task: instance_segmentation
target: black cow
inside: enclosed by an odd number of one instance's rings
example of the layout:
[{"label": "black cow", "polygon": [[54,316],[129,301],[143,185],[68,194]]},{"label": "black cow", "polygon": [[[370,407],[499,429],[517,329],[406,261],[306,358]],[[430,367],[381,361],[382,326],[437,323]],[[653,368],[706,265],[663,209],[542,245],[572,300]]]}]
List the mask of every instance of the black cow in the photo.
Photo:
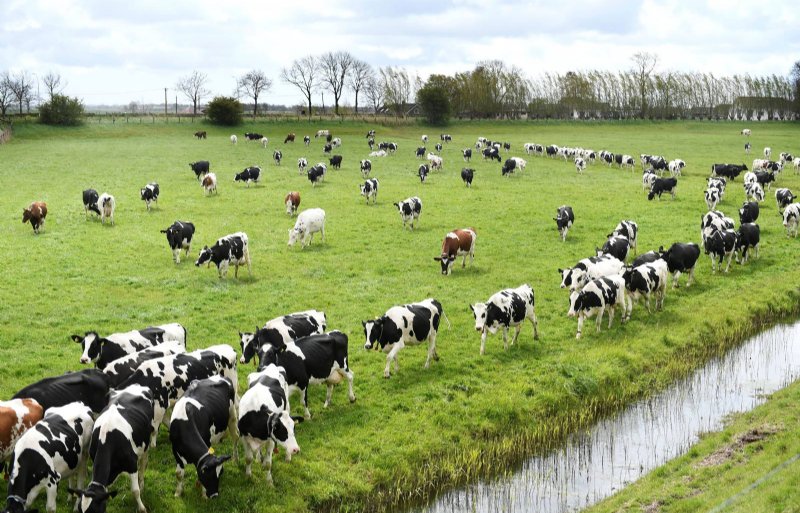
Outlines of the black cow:
[{"label": "black cow", "polygon": [[774,171],[756,171],[755,173],[756,177],[756,181],[763,187],[765,187],[769,190],[771,187],[771,183],[775,181],[776,177]]},{"label": "black cow", "polygon": [[512,174],[517,168],[517,164],[516,160],[512,159],[507,159],[503,165],[501,171],[501,175],[504,176]]},{"label": "black cow", "polygon": [[498,149],[493,147],[488,147],[490,148],[485,148],[482,152],[484,159],[496,160],[500,163],[502,160]]},{"label": "black cow", "polygon": [[470,148],[466,148],[462,150],[462,155],[465,162],[469,162],[471,160],[472,154],[472,149]]},{"label": "black cow", "polygon": [[210,165],[209,161],[198,161],[193,163],[189,163],[190,168],[194,171],[198,180],[200,180],[202,176],[209,173]]},{"label": "black cow", "polygon": [[238,278],[238,269],[239,265],[247,264],[248,270],[248,274],[251,275],[251,262],[249,254],[248,239],[247,235],[243,232],[239,232],[222,237],[217,240],[215,244],[210,248],[206,246],[202,249],[195,263],[197,267],[206,262],[213,262],[217,267],[220,280],[226,276],[230,264],[235,265],[235,277]]},{"label": "black cow", "polygon": [[140,194],[141,200],[145,201],[147,210],[150,210],[151,202],[157,202],[160,192],[159,185],[154,182],[148,184],[144,187],[140,189]]},{"label": "black cow", "polygon": [[160,230],[160,232],[166,234],[167,241],[173,254],[173,259],[177,265],[180,261],[180,251],[185,250],[185,257],[188,257],[191,247],[191,243],[195,230],[194,223],[183,221],[175,221],[171,226],[164,230]]},{"label": "black cow", "polygon": [[[273,344],[265,353],[263,363],[267,365],[274,364],[285,369],[287,384],[296,388],[301,392],[305,419],[310,419],[311,415],[307,402],[307,393],[308,385],[317,382],[325,382],[327,386],[327,393],[324,405],[326,408],[330,405],[333,387],[344,378],[348,380],[348,391],[350,403],[355,402],[356,398],[353,389],[353,375],[348,366],[348,337],[344,333],[335,330],[330,332],[301,338],[294,342]],[[259,330],[256,334],[256,339],[260,342],[268,338]]]},{"label": "black cow", "polygon": [[46,412],[48,408],[63,406],[73,402],[79,401],[91,408],[94,413],[99,413],[106,406],[110,383],[110,378],[99,369],[85,369],[77,372],[71,372],[58,376],[43,379],[24,388],[17,392],[12,398],[17,399],[23,399],[27,398],[36,400]]},{"label": "black cow", "polygon": [[101,213],[97,204],[99,199],[99,195],[96,190],[92,189],[88,189],[83,191],[82,196],[85,213],[88,219],[90,211],[95,213],[99,216]]},{"label": "black cow", "polygon": [[472,182],[474,177],[475,170],[470,168],[462,168],[461,172],[461,176],[462,180],[467,187],[471,187]]},{"label": "black cow", "polygon": [[248,188],[251,182],[254,183],[258,183],[260,179],[261,172],[261,168],[258,166],[251,166],[246,168],[240,173],[235,174],[234,182],[238,182],[241,181],[245,182]]},{"label": "black cow", "polygon": [[558,230],[563,242],[565,241],[569,229],[574,222],[574,215],[572,207],[567,205],[563,205],[557,208],[557,216],[552,219],[556,221]]},{"label": "black cow", "polygon": [[673,177],[668,178],[656,178],[652,185],[648,196],[648,200],[652,200],[657,195],[660,201],[662,193],[666,192],[671,194],[673,201],[675,197],[675,190],[677,186],[677,179]]},{"label": "black cow", "polygon": [[628,255],[630,247],[630,241],[624,236],[618,235],[614,235],[607,240],[601,248],[596,248],[597,256],[608,254],[613,256],[624,263]]},{"label": "black cow", "polygon": [[736,251],[736,261],[743,264],[747,262],[749,258],[748,251],[750,248],[754,249],[756,258],[759,256],[760,229],[757,224],[750,222],[743,222],[737,232]]},{"label": "black cow", "polygon": [[557,155],[558,153],[558,147],[553,145],[548,145],[545,149],[546,155],[549,157],[553,157]]},{"label": "black cow", "polygon": [[185,467],[189,464],[195,465],[199,482],[203,488],[203,496],[213,498],[218,495],[223,469],[222,464],[232,456],[215,456],[212,446],[220,441],[227,431],[233,441],[234,449],[237,445],[238,435],[236,428],[236,388],[229,379],[219,376],[213,376],[209,378],[192,382],[181,399],[176,402],[170,421],[169,430],[172,449],[177,465],[176,471],[177,485],[175,493],[176,498],[182,495]]},{"label": "black cow", "polygon": [[667,263],[669,272],[673,274],[673,288],[677,288],[679,277],[682,272],[689,272],[689,276],[686,287],[689,287],[693,280],[694,269],[701,253],[698,245],[694,243],[674,243],[669,249],[665,251],[663,246],[659,248],[658,253]]},{"label": "black cow", "polygon": [[[306,310],[308,311],[297,312],[278,317],[267,321],[262,329],[256,328],[256,333],[239,332],[242,354],[239,362],[246,365],[254,356],[258,356],[259,366],[266,365],[263,361],[264,353],[269,346],[274,345],[279,346],[306,336],[324,333],[327,328],[327,318],[325,313],[317,310]],[[259,331],[263,341],[258,341],[255,336]]]},{"label": "black cow", "polygon": [[421,182],[424,183],[426,178],[430,171],[430,166],[427,164],[421,164],[418,169],[418,175],[420,179]]},{"label": "black cow", "polygon": [[246,138],[246,139],[251,141],[256,140],[260,140],[263,136],[262,134],[256,133],[246,133],[244,134]]},{"label": "black cow", "polygon": [[720,176],[728,178],[734,180],[742,172],[748,170],[747,166],[743,164],[739,165],[731,164],[713,164],[711,168],[712,176]]},{"label": "black cow", "polygon": [[324,178],[325,173],[325,169],[321,166],[317,165],[310,168],[307,172],[307,176],[313,187]]},{"label": "black cow", "polygon": [[739,210],[740,223],[753,223],[758,219],[759,215],[759,204],[755,200],[750,202],[745,202]]},{"label": "black cow", "polygon": [[415,156],[418,158],[424,157],[426,152],[427,151],[425,147],[419,147],[416,149]]},{"label": "black cow", "polygon": [[340,155],[334,155],[333,157],[329,159],[329,161],[331,165],[334,169],[340,169],[342,161],[342,156]]},{"label": "black cow", "polygon": [[502,145],[503,149],[507,151],[510,150],[511,146],[511,144],[507,142],[503,142]]}]

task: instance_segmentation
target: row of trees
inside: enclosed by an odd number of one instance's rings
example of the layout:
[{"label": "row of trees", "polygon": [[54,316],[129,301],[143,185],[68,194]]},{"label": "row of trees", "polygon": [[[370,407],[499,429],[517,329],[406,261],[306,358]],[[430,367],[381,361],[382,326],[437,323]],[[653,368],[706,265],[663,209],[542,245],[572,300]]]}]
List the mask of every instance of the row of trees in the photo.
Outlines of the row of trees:
[{"label": "row of trees", "polygon": [[[15,73],[5,71],[0,74],[0,116],[5,117],[17,106],[19,114],[23,113],[23,109],[30,113],[31,105],[44,99],[39,97],[39,82],[32,77],[28,72],[22,71]],[[60,75],[53,72],[49,72],[41,77],[41,84],[44,88],[48,101],[52,101],[53,97],[62,92],[66,84]]]}]

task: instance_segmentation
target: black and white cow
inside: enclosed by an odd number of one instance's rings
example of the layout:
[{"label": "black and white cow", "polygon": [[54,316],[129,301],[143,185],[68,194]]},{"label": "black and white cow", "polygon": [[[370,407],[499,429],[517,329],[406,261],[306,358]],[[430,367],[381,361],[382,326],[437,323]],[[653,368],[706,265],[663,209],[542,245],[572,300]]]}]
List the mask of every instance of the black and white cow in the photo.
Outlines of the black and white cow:
[{"label": "black and white cow", "polygon": [[317,164],[319,165],[311,167],[307,172],[307,176],[313,187],[319,182],[323,180],[326,172],[326,166]]},{"label": "black and white cow", "polygon": [[226,276],[230,264],[233,264],[235,268],[235,277],[238,278],[238,266],[247,264],[248,270],[248,274],[252,276],[251,267],[251,262],[249,253],[248,238],[244,232],[239,232],[222,237],[217,240],[215,244],[210,248],[206,246],[202,249],[195,263],[198,267],[202,264],[208,262],[212,262],[217,266],[219,278],[222,279]]},{"label": "black and white cow", "polygon": [[360,186],[360,191],[361,196],[365,197],[368,205],[371,198],[374,205],[377,203],[377,197],[379,182],[377,178],[372,178],[367,180],[362,184]]},{"label": "black and white cow", "polygon": [[716,188],[719,192],[720,200],[724,198],[727,182],[726,178],[722,177],[709,177],[707,181],[708,188]]},{"label": "black and white cow", "polygon": [[27,386],[14,394],[13,399],[32,399],[38,402],[45,412],[50,408],[62,406],[78,401],[90,407],[94,413],[98,413],[107,405],[107,397],[110,385],[110,378],[98,369],[85,369],[77,372],[70,372],[57,376],[46,378]]},{"label": "black and white cow", "polygon": [[508,349],[507,333],[510,327],[515,327],[516,329],[511,345],[515,344],[526,319],[530,321],[533,326],[534,334],[534,340],[538,340],[538,322],[535,312],[534,292],[530,284],[524,284],[514,289],[505,289],[494,294],[484,303],[477,303],[470,306],[476,321],[475,329],[481,333],[480,355],[484,355],[487,332],[494,334],[502,327],[503,334],[504,349]]},{"label": "black and white cow", "polygon": [[279,150],[274,150],[273,153],[273,159],[276,165],[280,165],[282,158],[282,152]]},{"label": "black and white cow", "polygon": [[501,172],[501,176],[507,176],[512,174],[517,168],[517,161],[513,159],[509,158],[505,162],[502,167]]},{"label": "black and white cow", "polygon": [[783,212],[783,225],[787,233],[787,237],[797,237],[798,231],[798,224],[800,224],[800,203],[792,203],[786,207]]},{"label": "black and white cow", "polygon": [[565,242],[569,228],[574,224],[574,215],[572,207],[567,205],[563,205],[557,208],[557,216],[552,219],[557,223],[557,227],[563,243]]},{"label": "black and white cow", "polygon": [[421,199],[415,196],[414,197],[410,197],[400,202],[394,204],[398,209],[400,215],[403,222],[403,227],[405,228],[407,223],[411,224],[409,229],[414,230],[414,223],[417,222],[421,213],[422,205]]},{"label": "black and white cow", "polygon": [[776,190],[775,196],[778,210],[781,211],[793,202],[796,198],[793,194],[790,189],[786,188],[780,188]]},{"label": "black and white cow", "polygon": [[393,360],[395,364],[395,372],[399,372],[398,352],[407,345],[416,345],[428,341],[428,353],[424,368],[428,368],[432,358],[438,361],[439,357],[436,351],[436,339],[440,321],[443,314],[442,305],[436,299],[429,298],[420,302],[392,307],[382,316],[373,320],[362,321],[366,340],[365,349],[379,348],[387,354],[384,378],[390,378],[390,365]]},{"label": "black and white cow", "polygon": [[644,297],[646,306],[648,313],[651,313],[650,299],[651,295],[655,295],[655,306],[656,310],[662,310],[663,306],[668,278],[668,265],[666,261],[660,258],[652,262],[635,267],[627,268],[622,275],[630,298],[630,302],[631,310],[633,303]]},{"label": "black and white cow", "polygon": [[251,166],[244,169],[241,173],[237,173],[235,176],[234,181],[237,182],[241,181],[246,183],[248,189],[251,182],[256,184],[260,181],[261,169],[259,166]]},{"label": "black and white cow", "polygon": [[728,178],[734,180],[742,172],[748,170],[747,166],[743,164],[739,165],[733,164],[712,164],[711,171],[712,176],[716,176]]},{"label": "black and white cow", "polygon": [[491,160],[497,160],[498,163],[502,161],[498,148],[490,147],[486,148],[482,151],[483,158]]},{"label": "black and white cow", "polygon": [[[272,457],[276,443],[285,448],[286,460],[290,461],[292,456],[300,452],[294,433],[294,422],[289,413],[288,392],[285,369],[274,365],[268,365],[248,376],[249,389],[242,395],[238,409],[238,430],[245,450],[245,473],[249,478],[252,474],[251,465],[255,457],[266,458],[264,462],[267,483],[272,485]],[[262,448],[266,443],[266,448],[261,456]]]},{"label": "black and white cow", "polygon": [[198,161],[193,163],[189,163],[190,167],[195,174],[197,179],[199,180],[205,175],[209,173],[210,169],[210,165],[209,161]]},{"label": "black and white cow", "polygon": [[132,353],[117,359],[111,362],[102,369],[103,373],[109,377],[111,388],[116,388],[121,383],[130,377],[142,363],[149,360],[175,354],[187,352],[184,343],[173,341],[168,341],[158,345]]},{"label": "black and white cow", "polygon": [[771,183],[775,181],[776,177],[775,172],[771,171],[755,171],[756,180],[763,188],[765,185],[768,191],[771,187]]},{"label": "black and white cow", "polygon": [[465,162],[469,162],[471,160],[472,154],[472,149],[470,148],[466,148],[462,150],[462,156]]},{"label": "black and white cow", "polygon": [[650,263],[655,261],[661,258],[660,254],[655,251],[649,251],[636,257],[632,262],[630,266],[631,268],[635,268],[646,263]]},{"label": "black and white cow", "polygon": [[471,188],[472,180],[473,182],[475,170],[470,168],[462,168],[461,173],[461,177],[466,186]]},{"label": "black and white cow", "polygon": [[608,310],[609,318],[608,328],[611,328],[616,307],[622,306],[622,322],[625,322],[629,315],[630,308],[626,296],[625,280],[619,274],[596,279],[589,282],[579,291],[573,291],[570,296],[570,305],[568,313],[569,317],[578,317],[578,324],[576,338],[580,340],[585,319],[596,315],[596,330],[600,333],[603,314]]},{"label": "black and white cow", "polygon": [[83,335],[72,335],[71,340],[82,345],[82,354],[79,363],[86,364],[94,361],[96,368],[102,369],[111,362],[126,355],[169,341],[176,341],[185,347],[186,339],[186,330],[180,323],[172,323],[163,325],[147,327],[143,329],[120,333],[114,333],[101,338],[96,331],[88,331]]},{"label": "black and white cow", "polygon": [[183,396],[175,403],[170,420],[169,431],[173,455],[176,461],[176,472],[177,482],[175,497],[181,497],[186,465],[191,464],[196,466],[198,479],[203,488],[203,496],[210,498],[218,497],[220,482],[223,471],[223,463],[232,457],[228,455],[218,456],[214,455],[213,445],[219,443],[227,431],[233,442],[234,451],[237,446],[238,436],[236,425],[238,418],[236,407],[236,386],[227,378],[219,376],[212,377],[192,382]]},{"label": "black and white cow", "polygon": [[370,173],[372,168],[371,160],[365,159],[360,161],[360,168],[362,176],[362,177],[366,178]]},{"label": "black and white cow", "polygon": [[[274,345],[279,346],[313,334],[322,334],[327,328],[327,318],[325,313],[317,310],[307,310],[284,315],[267,321],[262,328],[253,333],[243,332],[239,333],[242,355],[239,361],[242,365],[248,363],[254,356],[258,357],[259,365],[263,365],[263,359],[264,353],[268,347]],[[261,341],[256,340],[256,333],[261,333]]]},{"label": "black and white cow", "polygon": [[424,147],[417,147],[415,152],[415,156],[418,158],[422,158],[425,156],[427,149],[426,151],[426,147],[422,146]]},{"label": "black and white cow", "polygon": [[680,273],[689,272],[689,277],[686,286],[691,286],[693,280],[695,267],[700,255],[700,247],[694,243],[679,243],[675,242],[668,250],[664,250],[663,246],[659,248],[658,252],[661,258],[667,262],[668,270],[673,276],[673,288],[677,288],[679,284]]},{"label": "black and white cow", "polygon": [[421,164],[418,169],[418,175],[420,179],[421,183],[424,183],[427,177],[430,172],[430,166],[427,164]]},{"label": "black and white cow", "polygon": [[130,475],[131,491],[139,513],[146,513],[146,509],[141,499],[145,470],[147,466],[147,451],[154,437],[153,419],[155,402],[152,392],[146,387],[139,385],[132,385],[111,393],[108,404],[94,423],[89,449],[89,455],[93,461],[92,480],[86,489],[69,489],[72,493],[79,496],[79,513],[105,513],[109,499],[117,495],[116,491],[108,491],[108,487],[123,473]]},{"label": "black and white cow", "polygon": [[712,273],[715,273],[718,266],[721,270],[723,260],[727,255],[728,261],[724,272],[728,272],[737,245],[738,239],[737,232],[731,229],[719,230],[712,226],[704,229],[703,234],[703,238],[705,253],[710,256],[712,265]]},{"label": "black and white cow", "polygon": [[673,201],[675,197],[675,192],[678,182],[675,177],[670,177],[668,178],[656,178],[652,186],[648,195],[648,200],[652,200],[656,195],[660,201],[662,193],[666,192],[671,194]]},{"label": "black and white cow", "polygon": [[140,194],[141,200],[145,201],[147,210],[150,211],[152,201],[157,203],[160,192],[159,186],[156,182],[151,182],[144,187],[140,189]]},{"label": "black and white cow", "polygon": [[649,190],[652,188],[653,184],[658,177],[655,173],[652,168],[648,168],[644,170],[642,177],[642,190]]},{"label": "black and white cow", "polygon": [[576,166],[576,171],[580,174],[581,174],[585,171],[586,167],[586,163],[584,159],[580,157],[576,157],[574,160],[575,168]]},{"label": "black and white cow", "polygon": [[89,212],[93,212],[100,216],[101,212],[97,204],[98,203],[99,195],[96,190],[92,189],[88,189],[83,191],[82,195],[82,199],[87,220],[89,216]]},{"label": "black and white cow", "polygon": [[48,513],[54,513],[56,509],[57,488],[60,481],[77,473],[77,488],[83,487],[86,474],[87,455],[93,424],[92,410],[79,401],[64,406],[51,408],[39,422],[21,436],[15,446],[8,487],[8,498],[3,513],[19,513],[30,512],[29,508],[43,488],[46,492]]},{"label": "black and white cow", "polygon": [[328,154],[332,153],[333,146],[329,143],[328,143],[323,146],[323,152],[324,154]]},{"label": "black and white cow", "polygon": [[574,267],[565,269],[557,269],[562,278],[560,288],[567,288],[572,292],[580,289],[590,281],[601,277],[620,274],[624,266],[624,263],[612,255],[603,255],[586,258],[579,261]]},{"label": "black and white cow", "polygon": [[[271,344],[265,353],[263,363],[267,365],[274,364],[285,369],[289,393],[296,391],[301,393],[304,410],[304,419],[311,419],[311,413],[308,407],[307,393],[309,384],[327,384],[327,392],[324,408],[330,405],[334,385],[338,384],[345,378],[348,382],[348,395],[351,403],[356,401],[353,386],[353,374],[348,365],[348,336],[340,331],[335,330],[327,333],[311,335],[287,343]],[[258,331],[255,338],[260,342],[264,339]]]},{"label": "black and white cow", "polygon": [[721,199],[721,195],[720,190],[714,187],[710,187],[705,190],[704,196],[706,204],[709,211],[714,210]]},{"label": "black and white cow", "polygon": [[441,143],[437,143],[435,146],[435,151],[436,149],[437,153],[441,153],[443,147]]},{"label": "black and white cow", "polygon": [[446,143],[453,141],[451,135],[447,134],[440,134],[440,140]]},{"label": "black and white cow", "polygon": [[298,170],[300,175],[302,175],[306,169],[308,165],[308,161],[305,157],[301,157],[299,158],[298,159]]},{"label": "black and white cow", "polygon": [[[144,361],[131,376],[120,384],[118,388],[123,389],[133,385],[142,385],[152,391],[155,404],[155,411],[152,417],[152,424],[155,431],[162,422],[167,409],[183,396],[185,392],[193,381],[216,376],[222,376],[230,379],[232,383],[238,383],[236,365],[237,356],[235,350],[229,345],[221,344],[187,353],[180,353]],[[155,445],[155,433],[151,444]]]},{"label": "black and white cow", "polygon": [[606,236],[609,238],[616,236],[621,236],[626,238],[629,242],[629,246],[634,252],[636,255],[638,232],[638,226],[636,222],[631,220],[621,220],[612,232]]},{"label": "black and white cow", "polygon": [[740,223],[753,223],[758,219],[759,215],[759,207],[758,202],[745,202],[739,210]]},{"label": "black and white cow", "polygon": [[342,156],[340,155],[335,155],[329,159],[330,165],[335,169],[340,169],[341,167],[342,160]]},{"label": "black and white cow", "polygon": [[746,223],[742,223],[737,233],[736,250],[736,261],[743,264],[747,262],[749,258],[748,252],[751,247],[755,252],[755,257],[758,258],[759,254],[760,228],[757,224],[750,222]]},{"label": "black and white cow", "polygon": [[759,183],[756,182],[752,183],[748,183],[744,184],[745,198],[748,201],[753,200],[759,202],[763,201],[765,197],[765,194],[762,186]]},{"label": "black and white cow", "polygon": [[254,141],[259,140],[263,138],[263,135],[259,133],[249,133],[249,132],[244,134],[247,140],[250,141]]},{"label": "black and white cow", "polygon": [[173,259],[176,264],[180,263],[180,251],[185,250],[185,256],[187,259],[191,248],[191,242],[195,231],[195,227],[193,223],[184,221],[175,221],[171,226],[164,230],[160,230],[160,232],[166,234],[167,241],[173,254]]},{"label": "black and white cow", "polygon": [[626,260],[630,249],[630,243],[626,237],[619,235],[611,235],[603,245],[602,248],[596,248],[597,256],[608,255],[614,256],[614,257],[623,262]]}]

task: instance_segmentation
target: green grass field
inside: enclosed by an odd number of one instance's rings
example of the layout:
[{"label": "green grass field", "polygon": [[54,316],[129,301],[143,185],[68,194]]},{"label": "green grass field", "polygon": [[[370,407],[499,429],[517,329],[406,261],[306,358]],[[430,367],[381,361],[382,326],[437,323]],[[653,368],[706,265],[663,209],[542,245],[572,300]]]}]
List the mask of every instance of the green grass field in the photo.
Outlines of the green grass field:
[{"label": "green grass field", "polygon": [[[20,124],[11,143],[0,146],[0,174],[6,191],[0,209],[5,271],[0,296],[0,397],[6,398],[34,380],[79,368],[80,349],[68,336],[92,329],[107,334],[171,321],[186,325],[190,349],[226,342],[238,348],[238,331],[250,331],[275,316],[312,307],[326,311],[330,327],[349,334],[351,367],[355,373],[357,402],[349,405],[344,387],[335,390],[332,408],[323,410],[324,387],[311,388],[308,404],[315,417],[295,430],[302,451],[290,464],[277,460],[273,467],[275,488],[268,488],[259,469],[248,482],[240,465],[228,463],[219,500],[205,504],[198,490],[188,488],[183,499],[173,499],[174,462],[163,427],[146,475],[143,500],[151,511],[280,511],[380,509],[397,503],[424,500],[439,488],[507,470],[523,456],[616,407],[660,387],[767,321],[796,312],[800,303],[800,241],[787,239],[771,194],[761,208],[761,258],[726,275],[711,275],[709,258],[702,254],[694,286],[668,292],[664,312],[650,316],[636,305],[631,322],[597,334],[587,327],[580,342],[575,340],[576,320],[567,318],[568,299],[556,270],[593,254],[621,218],[639,223],[639,253],[678,241],[698,241],[706,177],[713,162],[750,163],[763,147],[799,153],[800,125],[775,123],[752,125],[754,154],[744,155],[739,123],[473,123],[449,126],[454,141],[443,150],[444,168],[420,185],[414,151],[426,132],[431,150],[441,130],[422,126],[388,127],[357,124],[248,124],[233,130],[194,124],[95,124],[68,130]],[[418,346],[400,352],[400,373],[388,380],[383,379],[384,354],[364,351],[361,321],[378,316],[392,306],[430,297],[440,300],[453,327],[442,326],[436,345],[442,360],[422,370],[426,351]],[[629,172],[596,164],[578,177],[572,163],[523,155],[525,141],[634,154],[654,153],[688,162],[675,199],[648,202],[641,188],[641,169]],[[482,358],[469,304],[527,282],[535,289],[541,339],[534,344],[530,325],[525,326],[517,346],[504,353],[501,337],[490,337]],[[200,247],[236,230],[248,233],[254,273],[220,281],[215,270],[192,265]],[[528,159],[526,171],[503,179],[499,164],[473,159],[476,176],[471,190],[460,182],[461,148],[473,145],[478,135],[512,143],[511,155]],[[286,214],[282,199],[289,190],[301,191],[301,208],[321,207],[327,212],[326,241],[303,250],[285,245],[294,222]],[[329,169],[325,182],[315,188],[297,171],[296,158],[306,156],[311,165],[323,159],[321,141],[303,147],[302,136],[326,127],[343,139],[341,171]],[[435,261],[443,236],[451,229],[472,226],[478,233],[474,266],[443,277]],[[369,128],[378,129],[376,140],[396,141],[400,149],[396,155],[371,159],[380,187],[377,206],[367,206],[359,193],[358,161],[369,153],[364,135]],[[191,258],[175,266],[161,230],[177,219],[195,222],[196,230]],[[116,226],[84,219],[81,190],[90,187],[116,195]],[[417,194],[424,202],[419,230],[405,232],[393,202]],[[217,195],[205,197],[187,163],[207,159],[220,182]],[[21,210],[34,200],[46,200],[50,212],[42,235],[21,224]],[[563,244],[552,221],[557,206],[567,203],[575,209],[576,223]],[[734,218],[744,198],[740,178],[730,185],[720,209]],[[251,188],[233,182],[234,173],[256,163],[264,168],[262,184]],[[139,198],[139,188],[151,180],[160,183],[161,199],[150,213]],[[113,486],[122,493],[112,502],[111,511],[132,510],[127,478]],[[258,131],[270,137],[269,149],[244,141],[244,131]],[[787,169],[777,184],[800,192],[800,177]],[[284,152],[284,164],[275,167],[270,156],[276,147]],[[208,130],[208,140],[196,141],[191,135],[199,128]],[[297,132],[298,143],[282,145],[288,131]],[[234,131],[240,135],[238,146],[228,140]],[[250,367],[239,370],[242,386]],[[217,452],[232,450],[226,442]]]}]

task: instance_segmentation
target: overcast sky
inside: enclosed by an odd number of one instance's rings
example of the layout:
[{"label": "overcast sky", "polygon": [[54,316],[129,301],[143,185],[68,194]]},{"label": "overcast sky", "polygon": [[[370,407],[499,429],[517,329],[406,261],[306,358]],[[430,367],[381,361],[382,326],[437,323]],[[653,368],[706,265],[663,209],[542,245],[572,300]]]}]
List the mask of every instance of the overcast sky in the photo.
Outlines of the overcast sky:
[{"label": "overcast sky", "polygon": [[[787,75],[793,62],[800,60],[800,18],[797,0],[740,1],[736,0],[527,1],[507,0],[411,0],[395,2],[368,0],[237,1],[197,0],[0,0],[0,70],[25,71],[40,76],[52,70],[67,80],[66,94],[79,97],[88,104],[163,103],[165,86],[172,104],[177,80],[195,70],[208,74],[211,93],[232,95],[236,77],[252,69],[261,69],[275,83],[263,102],[292,105],[303,102],[301,93],[279,80],[280,68],[289,66],[294,59],[331,50],[345,50],[375,66],[401,66],[421,76],[470,70],[480,60],[499,59],[523,69],[531,78],[545,71],[556,72],[596,69],[618,70],[631,68],[630,55],[642,50],[659,55],[658,70],[668,70]],[[333,97],[326,93],[326,106]]]}]

